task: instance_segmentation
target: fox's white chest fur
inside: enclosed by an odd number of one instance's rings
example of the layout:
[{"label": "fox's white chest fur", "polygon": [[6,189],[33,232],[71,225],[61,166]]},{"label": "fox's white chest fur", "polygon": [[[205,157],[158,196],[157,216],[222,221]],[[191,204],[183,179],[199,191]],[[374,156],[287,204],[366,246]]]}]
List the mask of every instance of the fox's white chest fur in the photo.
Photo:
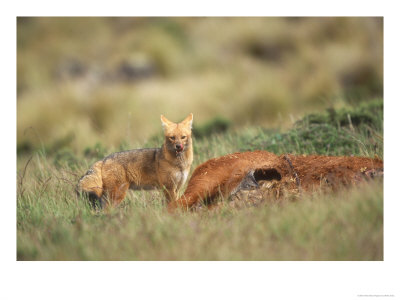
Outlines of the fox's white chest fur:
[{"label": "fox's white chest fur", "polygon": [[179,187],[183,185],[186,181],[188,176],[189,170],[182,170],[184,171],[179,171],[175,172],[174,177],[175,177],[174,180],[177,186]]}]

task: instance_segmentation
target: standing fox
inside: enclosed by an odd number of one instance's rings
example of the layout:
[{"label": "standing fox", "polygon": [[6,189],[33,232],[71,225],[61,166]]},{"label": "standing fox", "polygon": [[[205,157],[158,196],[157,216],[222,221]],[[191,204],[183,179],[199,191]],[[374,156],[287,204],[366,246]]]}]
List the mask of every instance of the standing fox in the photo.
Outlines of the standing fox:
[{"label": "standing fox", "polygon": [[191,113],[185,120],[177,124],[170,121],[161,115],[162,126],[164,130],[165,140],[161,148],[141,149],[137,149],[114,153],[95,163],[78,182],[77,189],[78,193],[88,193],[91,201],[99,201],[101,207],[108,205],[116,206],[124,199],[129,188],[135,190],[140,189],[147,190],[157,188],[163,189],[168,202],[176,200],[178,191],[186,181],[193,159],[193,154],[191,132],[193,117]]}]

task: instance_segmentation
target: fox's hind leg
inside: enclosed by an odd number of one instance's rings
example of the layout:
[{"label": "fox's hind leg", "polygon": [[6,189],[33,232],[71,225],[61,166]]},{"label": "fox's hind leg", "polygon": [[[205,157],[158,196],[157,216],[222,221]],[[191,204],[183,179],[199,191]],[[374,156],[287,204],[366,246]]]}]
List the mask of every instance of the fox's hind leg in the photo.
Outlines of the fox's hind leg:
[{"label": "fox's hind leg", "polygon": [[112,200],[112,205],[115,206],[119,205],[124,199],[126,195],[129,188],[129,185],[126,183],[123,184],[114,188],[109,194],[109,195]]},{"label": "fox's hind leg", "polygon": [[129,188],[129,184],[126,182],[122,183],[118,181],[111,181],[113,182],[108,181],[104,186],[104,189],[106,197],[104,198],[105,206],[116,206],[121,203],[124,199],[126,195]]},{"label": "fox's hind leg", "polygon": [[123,166],[112,161],[108,161],[103,164],[102,172],[103,184],[103,188],[105,195],[106,206],[117,206],[121,202],[122,202],[125,197],[130,185],[127,176],[126,172]]}]

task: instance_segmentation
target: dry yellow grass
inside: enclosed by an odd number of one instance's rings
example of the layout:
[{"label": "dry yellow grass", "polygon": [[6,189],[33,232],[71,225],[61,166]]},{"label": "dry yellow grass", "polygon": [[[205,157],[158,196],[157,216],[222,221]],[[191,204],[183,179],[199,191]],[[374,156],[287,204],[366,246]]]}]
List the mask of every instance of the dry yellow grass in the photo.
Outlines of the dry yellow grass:
[{"label": "dry yellow grass", "polygon": [[159,131],[159,115],[163,113],[174,121],[193,111],[197,125],[222,114],[237,127],[245,125],[285,126],[304,113],[329,106],[338,107],[364,97],[381,96],[383,88],[383,34],[381,18],[130,18],[18,18],[17,63],[18,76],[17,127],[18,148],[35,149],[42,143],[50,148],[61,142],[79,152],[98,141],[116,146],[125,141],[141,144],[150,136]]}]

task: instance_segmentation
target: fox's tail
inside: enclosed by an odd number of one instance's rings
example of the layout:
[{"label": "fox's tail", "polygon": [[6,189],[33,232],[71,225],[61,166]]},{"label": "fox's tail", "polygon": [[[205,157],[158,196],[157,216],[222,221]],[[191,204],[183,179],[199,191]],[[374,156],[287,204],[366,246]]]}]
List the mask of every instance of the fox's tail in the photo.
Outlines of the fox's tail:
[{"label": "fox's tail", "polygon": [[91,204],[95,205],[97,201],[102,208],[103,202],[102,198],[103,194],[103,186],[102,175],[101,168],[102,170],[103,161],[99,161],[94,163],[91,168],[87,171],[85,175],[82,176],[78,182],[76,189],[78,196],[82,194],[87,194]]}]

